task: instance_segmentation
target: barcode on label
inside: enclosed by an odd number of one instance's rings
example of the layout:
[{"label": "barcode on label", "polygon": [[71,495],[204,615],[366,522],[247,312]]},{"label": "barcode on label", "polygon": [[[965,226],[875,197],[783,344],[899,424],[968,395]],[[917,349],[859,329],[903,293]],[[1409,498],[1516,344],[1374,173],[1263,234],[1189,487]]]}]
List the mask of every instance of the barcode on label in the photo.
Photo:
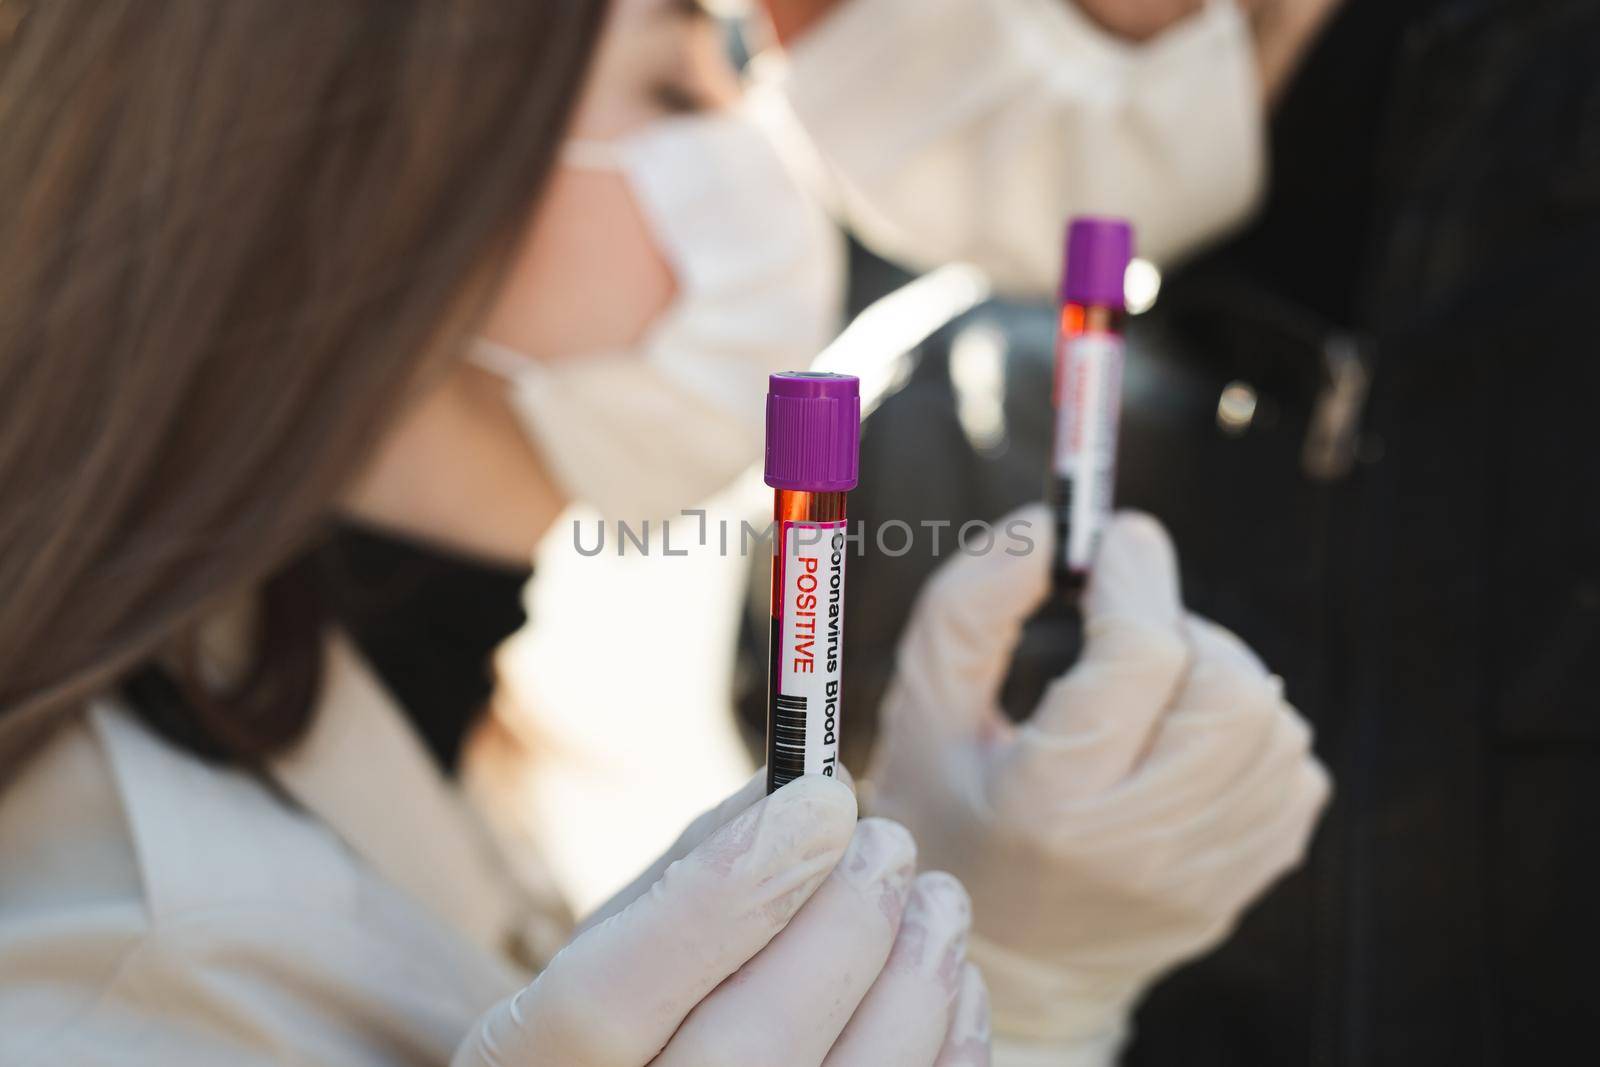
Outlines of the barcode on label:
[{"label": "barcode on label", "polygon": [[804,695],[779,694],[774,697],[772,716],[772,775],[775,785],[781,785],[804,775],[806,759],[807,699]]}]

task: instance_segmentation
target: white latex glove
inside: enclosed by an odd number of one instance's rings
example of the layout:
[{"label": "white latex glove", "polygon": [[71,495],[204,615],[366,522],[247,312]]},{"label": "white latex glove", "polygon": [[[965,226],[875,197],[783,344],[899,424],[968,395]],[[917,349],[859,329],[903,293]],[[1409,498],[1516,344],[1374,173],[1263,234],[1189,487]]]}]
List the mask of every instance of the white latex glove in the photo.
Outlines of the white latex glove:
[{"label": "white latex glove", "polygon": [[[1248,903],[1300,860],[1329,791],[1329,778],[1310,753],[1310,729],[1282,697],[1282,685],[1234,635],[1182,609],[1172,547],[1160,526],[1146,516],[1121,515],[1105,534],[1086,595],[1085,647],[1081,661],[1050,687],[1030,721],[1017,728],[1005,721],[996,699],[1021,625],[1047,594],[1052,521],[1037,505],[1007,518],[1028,522],[1039,540],[1031,554],[957,558],[939,571],[923,595],[900,650],[898,677],[889,690],[871,774],[873,809],[911,828],[927,861],[956,873],[970,890],[976,914],[971,952],[992,988],[997,1063],[1110,1063],[1123,1038],[1128,1012],[1143,990],[1163,971],[1220,943]],[[1034,1043],[1034,1054],[1004,1052],[1006,1037]]]},{"label": "white latex glove", "polygon": [[645,891],[570,942],[535,982],[489,1012],[453,1058],[454,1067],[887,1067],[953,1067],[988,1063],[986,992],[974,968],[963,959],[970,908],[965,892],[949,874],[913,876],[916,850],[906,830],[882,818],[857,821],[853,793],[839,781],[813,775],[759,800],[759,787],[718,809],[732,820],[697,824],[688,836],[703,838]]}]

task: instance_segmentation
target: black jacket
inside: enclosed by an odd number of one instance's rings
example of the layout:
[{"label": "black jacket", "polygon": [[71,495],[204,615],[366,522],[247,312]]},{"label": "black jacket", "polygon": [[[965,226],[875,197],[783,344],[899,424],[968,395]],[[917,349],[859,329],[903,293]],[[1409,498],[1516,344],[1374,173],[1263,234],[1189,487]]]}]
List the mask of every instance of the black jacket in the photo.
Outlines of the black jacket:
[{"label": "black jacket", "polygon": [[[1528,1064],[1594,1062],[1588,1039],[1600,937],[1600,543],[1600,348],[1593,315],[1600,292],[1600,3],[1563,2],[1425,4],[1384,36],[1368,25],[1340,26],[1283,121],[1283,178],[1258,229],[1175,284],[1171,326],[1209,387],[1238,378],[1257,385],[1269,418],[1232,439],[1206,426],[1209,404],[1133,424],[1122,499],[1160,512],[1183,548],[1190,601],[1251,637],[1311,720],[1339,791],[1307,869],[1272,893],[1223,949],[1166,981],[1143,1008],[1131,1064]],[[1364,358],[1371,376],[1348,475],[1308,478],[1303,447],[1317,395],[1332,395],[1317,354],[1288,360],[1207,295],[1242,281],[1292,306]],[[1373,121],[1316,144],[1318,119],[1349,107],[1361,55],[1378,55]],[[1334,255],[1319,265],[1322,237]]]}]

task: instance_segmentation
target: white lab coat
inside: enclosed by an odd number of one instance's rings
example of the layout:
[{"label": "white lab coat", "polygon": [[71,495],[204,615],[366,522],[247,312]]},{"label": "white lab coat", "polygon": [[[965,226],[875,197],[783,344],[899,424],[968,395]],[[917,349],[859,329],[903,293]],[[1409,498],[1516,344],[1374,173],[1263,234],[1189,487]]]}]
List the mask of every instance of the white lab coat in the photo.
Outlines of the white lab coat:
[{"label": "white lab coat", "polygon": [[529,976],[510,959],[545,956],[565,937],[559,905],[512,877],[484,828],[436,769],[407,723],[347,645],[331,643],[328,680],[311,736],[262,775],[207,764],[167,744],[114,701],[99,701],[29,752],[0,784],[0,1059],[6,1067],[254,1067],[269,1064],[444,1066],[474,1019]]},{"label": "white lab coat", "polygon": [[836,208],[870,247],[923,268],[960,260],[982,266],[1000,289],[1024,295],[1052,294],[1060,278],[1063,228],[1068,216],[1086,213],[1123,215],[1135,222],[1140,255],[1164,266],[1241,221],[1257,202],[1264,183],[1264,118],[1254,47],[1247,21],[1231,0],[1217,0],[1150,42],[1134,46],[1102,32],[1068,0],[848,0],[784,56],[758,69],[757,82],[781,92],[831,175]]},{"label": "white lab coat", "polygon": [[[347,644],[330,641],[327,680],[310,736],[259,774],[205,762],[165,742],[116,700],[100,700],[21,753],[0,718],[0,1061],[6,1067],[263,1067],[292,1063],[328,1067],[444,1067],[478,1016],[529,979],[571,933],[566,910],[541,880],[515,876],[483,824],[436,768],[398,709]],[[1000,1042],[994,1067],[1067,1067],[1110,1063],[1115,1047],[1064,1050]]]}]

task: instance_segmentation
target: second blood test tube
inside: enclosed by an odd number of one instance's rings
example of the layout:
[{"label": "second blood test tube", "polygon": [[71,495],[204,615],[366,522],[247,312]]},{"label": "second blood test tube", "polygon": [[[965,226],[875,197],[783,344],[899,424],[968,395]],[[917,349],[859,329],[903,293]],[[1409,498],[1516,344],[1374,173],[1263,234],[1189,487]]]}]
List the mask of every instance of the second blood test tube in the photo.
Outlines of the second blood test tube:
[{"label": "second blood test tube", "polygon": [[1068,230],[1055,375],[1056,422],[1048,498],[1055,516],[1057,544],[1052,574],[1057,587],[1073,595],[1082,588],[1100,536],[1112,513],[1119,420],[1125,313],[1124,278],[1133,250],[1131,226],[1122,219],[1076,218]]},{"label": "second blood test tube", "polygon": [[769,662],[767,792],[805,774],[837,775],[842,683],[846,533],[846,493],[857,485],[860,423],[859,381],[854,376],[792,371],[770,376],[767,400],[765,482],[775,490]]}]

